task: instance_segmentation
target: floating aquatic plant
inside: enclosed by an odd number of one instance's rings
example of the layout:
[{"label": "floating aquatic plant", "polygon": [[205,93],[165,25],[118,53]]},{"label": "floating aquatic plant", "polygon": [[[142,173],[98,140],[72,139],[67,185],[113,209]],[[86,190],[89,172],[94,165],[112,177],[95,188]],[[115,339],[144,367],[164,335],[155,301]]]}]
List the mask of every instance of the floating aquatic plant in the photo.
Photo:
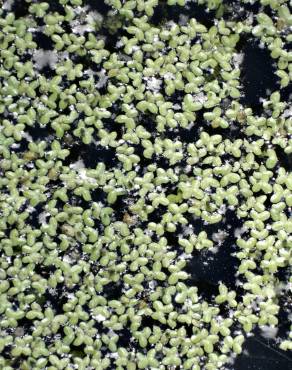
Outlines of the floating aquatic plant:
[{"label": "floating aquatic plant", "polygon": [[[292,349],[291,327],[277,336],[283,310],[291,322],[291,217],[292,195],[291,154],[292,150],[291,109],[288,103],[291,78],[291,16],[288,0],[225,1],[221,0],[135,0],[119,1],[60,0],[47,2],[4,0],[0,12],[0,293],[0,369],[29,369],[194,369],[217,370],[227,368],[235,356],[242,353],[245,340],[258,328],[275,333],[274,340],[283,353]],[[209,266],[215,266],[209,277],[204,271]],[[264,64],[256,62],[259,55],[265,56]],[[253,85],[250,73],[254,73],[258,86]]]}]

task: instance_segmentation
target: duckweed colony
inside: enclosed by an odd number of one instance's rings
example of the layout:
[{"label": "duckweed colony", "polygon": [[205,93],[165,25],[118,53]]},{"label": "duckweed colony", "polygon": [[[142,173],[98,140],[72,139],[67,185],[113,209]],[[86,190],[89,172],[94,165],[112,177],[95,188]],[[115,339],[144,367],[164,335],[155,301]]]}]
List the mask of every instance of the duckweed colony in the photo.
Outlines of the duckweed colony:
[{"label": "duckweed colony", "polygon": [[[170,369],[217,370],[226,367],[242,350],[245,340],[256,329],[273,338],[280,351],[292,350],[291,301],[291,237],[292,175],[290,171],[292,146],[291,107],[289,103],[289,84],[292,78],[292,17],[288,0],[166,0],[65,0],[42,2],[31,0],[5,0],[0,11],[0,176],[0,238],[1,242],[0,269],[0,369],[67,369]],[[290,322],[291,330],[280,330],[282,317]]]}]

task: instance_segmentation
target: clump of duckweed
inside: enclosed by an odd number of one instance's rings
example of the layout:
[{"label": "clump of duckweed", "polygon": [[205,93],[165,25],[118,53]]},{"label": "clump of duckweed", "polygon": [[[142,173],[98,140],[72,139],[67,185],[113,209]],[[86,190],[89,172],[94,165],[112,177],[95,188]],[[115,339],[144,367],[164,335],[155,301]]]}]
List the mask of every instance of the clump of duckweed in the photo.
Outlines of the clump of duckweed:
[{"label": "clump of duckweed", "polygon": [[[292,176],[291,172],[292,132],[289,86],[291,79],[291,15],[288,0],[166,0],[112,0],[96,1],[74,0],[32,1],[4,0],[0,15],[0,368],[30,370],[172,369],[213,370],[226,369],[236,356],[242,353],[245,340],[256,331],[275,342],[287,359],[292,348],[291,314]],[[256,58],[264,59],[261,78],[261,63]],[[283,325],[282,318],[291,326]]]}]

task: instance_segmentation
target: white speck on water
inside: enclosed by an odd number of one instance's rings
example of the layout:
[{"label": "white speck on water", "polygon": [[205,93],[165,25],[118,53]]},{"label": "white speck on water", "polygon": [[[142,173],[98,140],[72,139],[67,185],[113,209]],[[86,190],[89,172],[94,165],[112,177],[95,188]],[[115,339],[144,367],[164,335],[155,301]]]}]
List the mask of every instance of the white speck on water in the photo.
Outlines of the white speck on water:
[{"label": "white speck on water", "polygon": [[157,282],[153,280],[149,282],[149,287],[150,289],[154,289],[157,285]]},{"label": "white speck on water", "polygon": [[262,337],[269,339],[275,339],[277,335],[278,331],[278,329],[277,327],[267,326],[260,326],[261,333]]},{"label": "white speck on water", "polygon": [[182,253],[179,257],[179,259],[183,260],[187,260],[191,258],[192,256],[192,254]]},{"label": "white speck on water", "polygon": [[265,49],[265,43],[262,41],[260,41],[259,46],[260,49]]},{"label": "white speck on water", "polygon": [[219,251],[219,247],[217,246],[215,247],[213,247],[208,250],[213,254],[215,254]]},{"label": "white speck on water", "polygon": [[105,86],[106,82],[107,82],[108,78],[106,75],[106,73],[105,69],[102,69],[101,71],[97,73],[97,75],[99,78],[99,79],[95,86],[98,88],[103,88],[101,87]]},{"label": "white speck on water", "polygon": [[146,78],[146,85],[149,90],[157,92],[160,90],[162,82],[161,80],[154,77],[149,77],[151,78]]},{"label": "white speck on water", "polygon": [[242,53],[235,53],[233,56],[233,62],[235,67],[238,68],[241,64],[244,58],[244,54]]},{"label": "white speck on water", "polygon": [[236,228],[234,232],[234,236],[237,238],[238,238],[247,231],[247,228],[244,226],[240,228]]},{"label": "white speck on water", "polygon": [[47,212],[41,212],[38,217],[38,220],[40,224],[45,224],[46,222],[46,216],[47,218],[50,214]]},{"label": "white speck on water", "polygon": [[16,149],[20,147],[20,144],[18,143],[13,143],[11,146],[11,148]]},{"label": "white speck on water", "polygon": [[74,9],[75,14],[79,15],[80,14],[85,11],[87,7],[84,7],[84,8],[80,6],[78,6],[75,8]]},{"label": "white speck on water", "polygon": [[156,33],[153,37],[153,43],[155,43],[159,41],[159,38],[157,34]]},{"label": "white speck on water", "polygon": [[292,115],[292,106],[290,107],[283,112],[282,117],[283,118],[291,117]]},{"label": "white speck on water", "polygon": [[204,103],[208,100],[207,96],[202,92],[199,92],[201,93],[195,94],[193,96],[193,101],[195,102],[199,102],[203,104]]},{"label": "white speck on water", "polygon": [[96,321],[101,322],[107,319],[106,318],[106,317],[100,314],[97,315],[92,317],[96,320]]},{"label": "white speck on water", "polygon": [[74,299],[75,297],[76,296],[72,293],[68,293],[67,292],[66,297],[70,299]]},{"label": "white speck on water", "polygon": [[80,8],[79,12],[74,11],[79,15],[75,20],[74,19],[71,23],[73,33],[77,33],[81,35],[82,35],[86,32],[90,32],[94,31],[96,27],[94,26],[97,24],[101,24],[103,20],[103,16],[98,12],[92,11],[88,12],[88,8],[87,7],[83,8],[78,7]]},{"label": "white speck on water", "polygon": [[222,204],[218,210],[218,213],[221,214],[221,215],[226,213],[226,206],[224,203],[223,206]]},{"label": "white speck on water", "polygon": [[194,233],[193,229],[193,225],[187,225],[189,226],[185,226],[183,229],[183,236],[193,235],[192,234]]},{"label": "white speck on water", "polygon": [[31,213],[35,211],[35,208],[31,206],[28,206],[26,210],[27,212]]},{"label": "white speck on water", "polygon": [[57,52],[53,51],[40,49],[40,50],[35,51],[33,55],[33,60],[35,61],[37,69],[41,69],[47,65],[48,65],[52,68],[54,67],[57,62],[58,58]]},{"label": "white speck on water", "polygon": [[173,79],[175,79],[175,75],[173,73],[169,72],[168,72],[164,74],[164,78],[167,79],[175,80]]},{"label": "white speck on water", "polygon": [[116,48],[120,48],[124,46],[124,44],[122,40],[118,40],[116,44]]},{"label": "white speck on water", "polygon": [[69,255],[65,255],[63,258],[63,261],[69,264],[70,264],[74,261],[73,260]]},{"label": "white speck on water", "polygon": [[76,25],[72,27],[72,32],[77,34],[82,35],[86,32],[90,32],[94,31],[94,28],[91,26],[87,24],[83,25],[79,24],[76,24]]},{"label": "white speck on water", "polygon": [[91,177],[87,176],[86,169],[84,168],[80,168],[78,171],[79,178],[82,180],[92,184],[97,184],[97,180]]},{"label": "white speck on water", "polygon": [[78,170],[86,167],[85,166],[85,165],[83,160],[81,159],[76,162],[72,164],[71,163],[69,167],[74,170]]},{"label": "white speck on water", "polygon": [[22,137],[26,139],[27,141],[32,142],[33,140],[31,135],[27,132],[23,131],[22,133]]},{"label": "white speck on water", "polygon": [[220,245],[223,243],[226,238],[227,238],[228,234],[227,232],[223,230],[219,230],[218,232],[212,234],[212,240]]},{"label": "white speck on water", "polygon": [[180,105],[176,103],[177,104],[175,104],[172,106],[173,110],[180,110],[181,109],[181,105]]},{"label": "white speck on water", "polygon": [[131,48],[131,52],[134,52],[139,50],[141,48],[137,45],[135,45]]},{"label": "white speck on water", "polygon": [[2,6],[2,9],[10,11],[12,6],[14,2],[14,0],[8,0],[4,2]]}]

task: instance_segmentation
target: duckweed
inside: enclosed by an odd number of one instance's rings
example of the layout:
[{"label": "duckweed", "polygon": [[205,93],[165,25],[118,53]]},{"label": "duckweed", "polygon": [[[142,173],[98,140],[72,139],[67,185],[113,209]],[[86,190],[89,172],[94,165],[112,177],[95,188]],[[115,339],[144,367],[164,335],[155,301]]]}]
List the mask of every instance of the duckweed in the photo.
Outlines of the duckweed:
[{"label": "duckweed", "polygon": [[[125,0],[107,0],[94,2],[85,0],[57,0],[46,2],[4,0],[0,12],[0,315],[0,369],[52,369],[198,369],[215,370],[224,369],[233,357],[242,353],[245,340],[257,327],[275,329],[280,323],[282,309],[291,320],[291,239],[292,228],[291,117],[287,93],[291,80],[291,14],[288,0],[225,1],[221,0]],[[245,46],[248,42],[250,50],[265,49],[274,63],[270,68],[277,83],[262,96],[247,97],[245,68],[256,68],[256,59],[246,67]],[[275,339],[281,351],[292,351],[292,322],[289,332]],[[215,266],[211,276],[204,276],[206,265]],[[213,265],[216,255],[223,256],[222,265]],[[248,2],[254,13],[245,10]]]}]

